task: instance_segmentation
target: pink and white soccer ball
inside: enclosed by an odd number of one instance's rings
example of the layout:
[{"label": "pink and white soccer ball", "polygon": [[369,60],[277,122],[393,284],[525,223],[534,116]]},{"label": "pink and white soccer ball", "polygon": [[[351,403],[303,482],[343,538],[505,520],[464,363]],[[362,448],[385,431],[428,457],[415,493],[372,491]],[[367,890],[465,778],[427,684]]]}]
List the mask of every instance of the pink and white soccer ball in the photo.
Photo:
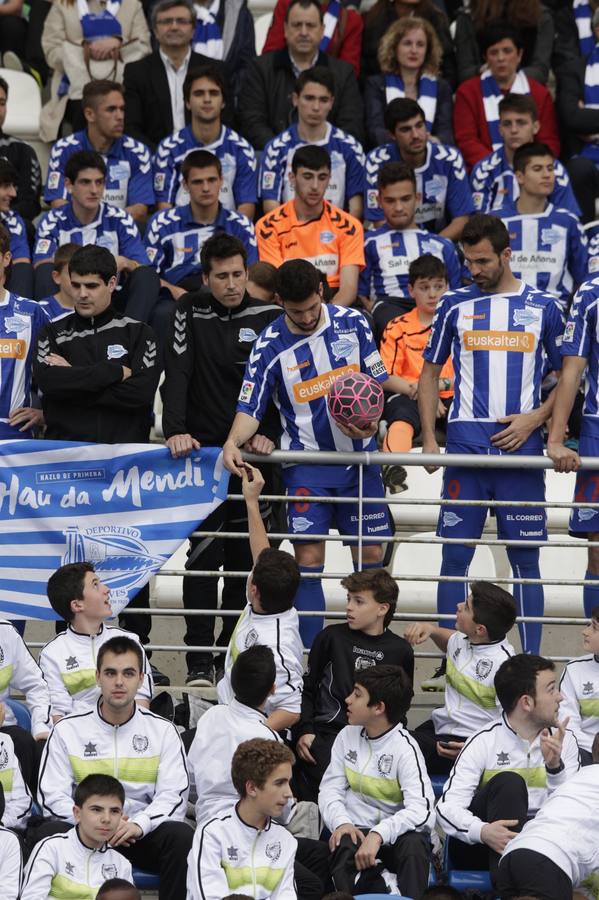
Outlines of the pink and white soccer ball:
[{"label": "pink and white soccer ball", "polygon": [[327,401],[330,414],[335,421],[343,425],[353,425],[360,429],[364,429],[381,418],[384,405],[384,393],[379,383],[370,375],[360,372],[350,372],[334,380],[328,394]]}]

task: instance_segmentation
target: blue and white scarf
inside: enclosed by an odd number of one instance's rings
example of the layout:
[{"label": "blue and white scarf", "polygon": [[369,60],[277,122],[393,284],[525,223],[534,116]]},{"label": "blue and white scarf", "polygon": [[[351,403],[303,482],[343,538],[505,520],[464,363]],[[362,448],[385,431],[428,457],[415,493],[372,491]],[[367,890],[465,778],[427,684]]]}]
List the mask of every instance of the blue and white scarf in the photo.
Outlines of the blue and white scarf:
[{"label": "blue and white scarf", "polygon": [[[481,77],[481,89],[486,120],[493,150],[499,149],[503,144],[499,129],[499,104],[504,96],[491,72],[487,70]],[[514,94],[530,94],[530,87],[527,76],[520,70],[508,92]]]},{"label": "blue and white scarf", "polygon": [[580,52],[584,59],[588,59],[593,50],[595,43],[592,27],[592,14],[590,5],[588,0],[574,0],[573,9],[576,25],[578,32]]},{"label": "blue and white scarf", "polygon": [[584,97],[584,103],[585,107],[599,109],[599,43],[596,43],[588,57],[585,72]]},{"label": "blue and white scarf", "polygon": [[222,60],[224,52],[222,34],[216,18],[220,8],[220,0],[214,0],[208,8],[195,3],[195,8],[197,15],[197,22],[193,42],[193,50],[215,60]]},{"label": "blue and white scarf", "polygon": [[108,37],[122,37],[122,27],[117,17],[121,4],[121,0],[108,0],[104,9],[99,13],[90,13],[89,6],[87,0],[77,0],[77,6],[83,34],[84,41],[92,41]]},{"label": "blue and white scarf", "polygon": [[326,52],[337,26],[342,7],[339,0],[331,0],[324,16],[324,33],[320,43],[319,48],[322,52]]},{"label": "blue and white scarf", "polygon": [[[436,77],[424,74],[419,78],[418,85],[418,103],[424,113],[427,130],[431,133],[436,114],[438,87],[438,81]],[[405,88],[401,76],[394,74],[385,74],[385,96],[386,104],[389,104],[392,100],[405,97]]]}]

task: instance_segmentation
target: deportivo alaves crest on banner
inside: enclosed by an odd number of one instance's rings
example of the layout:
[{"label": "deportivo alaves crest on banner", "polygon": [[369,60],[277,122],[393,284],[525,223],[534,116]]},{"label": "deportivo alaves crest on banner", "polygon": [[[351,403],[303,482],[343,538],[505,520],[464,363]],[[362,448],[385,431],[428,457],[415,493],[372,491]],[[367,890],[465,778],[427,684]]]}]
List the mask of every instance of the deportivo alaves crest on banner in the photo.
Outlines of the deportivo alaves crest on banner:
[{"label": "deportivo alaves crest on banner", "polygon": [[0,441],[0,617],[57,619],[46,598],[46,582],[54,570],[65,563],[89,561],[110,588],[113,613],[119,613],[197,527],[226,497],[229,476],[222,464],[222,451],[217,448],[203,448],[184,459],[173,459],[167,448],[148,444],[105,445],[26,440]]}]

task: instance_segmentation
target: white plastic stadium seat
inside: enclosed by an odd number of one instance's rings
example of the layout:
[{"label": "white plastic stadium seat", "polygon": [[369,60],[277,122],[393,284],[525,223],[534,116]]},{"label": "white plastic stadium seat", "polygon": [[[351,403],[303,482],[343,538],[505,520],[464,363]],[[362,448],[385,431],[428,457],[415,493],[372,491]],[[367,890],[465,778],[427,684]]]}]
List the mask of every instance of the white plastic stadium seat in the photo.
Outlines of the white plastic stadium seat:
[{"label": "white plastic stadium seat", "polygon": [[0,76],[6,80],[9,86],[9,94],[7,108],[7,115],[4,127],[6,133],[25,139],[38,139],[41,108],[41,97],[39,85],[33,77],[26,73],[0,68]]},{"label": "white plastic stadium seat", "polygon": [[260,55],[264,46],[273,15],[269,12],[256,17],[254,21],[256,54]]}]

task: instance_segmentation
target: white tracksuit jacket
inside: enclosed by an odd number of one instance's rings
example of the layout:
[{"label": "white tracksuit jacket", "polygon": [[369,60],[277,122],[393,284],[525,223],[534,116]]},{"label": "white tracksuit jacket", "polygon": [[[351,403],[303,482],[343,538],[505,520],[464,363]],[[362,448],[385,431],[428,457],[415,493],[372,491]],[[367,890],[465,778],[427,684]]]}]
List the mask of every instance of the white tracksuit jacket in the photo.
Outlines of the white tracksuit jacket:
[{"label": "white tracksuit jacket", "polygon": [[0,885],[2,885],[2,900],[19,900],[22,877],[22,855],[20,841],[14,832],[0,826]]},{"label": "white tracksuit jacket", "polygon": [[[24,693],[32,718],[31,730],[34,737],[49,732],[51,727],[50,706],[50,694],[42,673],[23,640],[11,623],[5,620],[0,620],[0,703],[9,696],[9,687]],[[12,710],[6,707],[5,725],[16,725],[16,720]]]},{"label": "white tracksuit jacket", "polygon": [[527,823],[521,833],[509,842],[502,858],[517,848],[531,850],[546,856],[562,869],[572,881],[574,887],[587,887],[590,879],[596,891],[599,886],[599,879],[592,874],[599,869],[599,843],[597,839],[599,800],[599,765],[593,765],[582,768],[554,791],[534,818]]},{"label": "white tracksuit jacket", "polygon": [[95,900],[97,891],[104,882],[112,878],[120,878],[133,882],[131,863],[121,853],[105,844],[102,848],[92,849],[82,844],[76,827],[68,832],[48,837],[36,844],[26,866],[21,896],[22,900]]},{"label": "white tracksuit jacket", "polygon": [[[96,665],[98,651],[105,642],[115,637],[127,637],[139,643],[138,635],[119,628],[103,624],[98,634],[94,636],[78,633],[70,625],[42,648],[39,657],[39,664],[49,688],[53,716],[84,712],[96,705],[100,692],[96,682]],[[136,699],[151,700],[153,689],[151,670],[144,651],[144,680]]]},{"label": "white tracksuit jacket", "polygon": [[260,711],[247,706],[233,699],[229,705],[217,705],[208,710],[199,720],[195,736],[188,753],[187,761],[191,777],[195,784],[197,793],[196,812],[196,823],[199,827],[209,819],[220,816],[229,811],[239,798],[231,780],[231,764],[234,753],[240,743],[255,738],[260,738],[281,742],[280,737],[265,724],[266,716]]},{"label": "white tracksuit jacket", "polygon": [[501,717],[501,708],[496,699],[494,679],[500,665],[516,652],[507,640],[481,644],[472,644],[464,634],[456,632],[449,639],[446,655],[447,668],[444,706],[433,711],[432,716],[436,734],[446,734],[467,737]]},{"label": "white tracksuit jacket", "polygon": [[385,844],[392,844],[403,834],[409,831],[430,830],[434,824],[434,796],[421,751],[409,732],[400,725],[396,725],[377,738],[370,739],[362,727],[348,725],[338,734],[332,748],[330,763],[321,781],[318,804],[326,826],[332,832],[340,825],[346,823],[367,827],[377,832]]},{"label": "white tracksuit jacket", "polygon": [[485,823],[468,809],[476,791],[498,773],[511,771],[520,774],[527,784],[529,801],[528,815],[534,816],[552,792],[574,774],[580,767],[578,743],[572,731],[566,730],[562,750],[563,769],[555,774],[548,774],[540,746],[540,734],[530,743],[519,736],[503,714],[499,721],[478,732],[467,741],[456,760],[443,793],[437,805],[437,822],[446,834],[470,844],[481,843],[481,829]]},{"label": "white tracksuit jacket", "polygon": [[299,632],[299,619],[295,608],[276,614],[258,614],[254,612],[249,602],[240,616],[228,645],[225,662],[225,674],[218,684],[217,689],[219,703],[229,703],[234,698],[230,681],[230,672],[238,654],[256,644],[268,646],[273,650],[276,667],[275,693],[267,699],[264,710],[267,716],[275,710],[280,709],[296,713],[301,712],[301,696],[303,684],[303,647]]},{"label": "white tracksuit jacket", "polygon": [[19,762],[15,754],[13,741],[8,734],[0,732],[0,784],[3,788],[5,807],[2,817],[2,823],[6,828],[19,829],[25,829],[31,810],[33,799],[25,782],[22,775]]},{"label": "white tracksuit jacket", "polygon": [[230,894],[245,894],[257,900],[297,900],[294,879],[294,864],[297,841],[284,827],[270,820],[264,830],[260,831],[242,822],[234,806],[225,815],[210,820],[196,830],[188,859],[187,888],[187,900],[220,900]]},{"label": "white tracksuit jacket", "polygon": [[599,662],[593,654],[571,660],[565,667],[558,688],[564,697],[560,705],[560,714],[562,718],[570,716],[569,727],[574,732],[581,747],[590,752],[595,734],[599,731]]},{"label": "white tracksuit jacket", "polygon": [[39,801],[45,814],[72,823],[73,792],[77,784],[88,774],[99,773],[114,775],[123,785],[126,797],[124,811],[147,835],[165,821],[185,819],[189,783],[184,750],[178,732],[171,722],[137,706],[130,719],[122,725],[114,726],[103,719],[99,705],[86,713],[67,716],[56,724],[47,742],[41,759],[39,783]]}]

